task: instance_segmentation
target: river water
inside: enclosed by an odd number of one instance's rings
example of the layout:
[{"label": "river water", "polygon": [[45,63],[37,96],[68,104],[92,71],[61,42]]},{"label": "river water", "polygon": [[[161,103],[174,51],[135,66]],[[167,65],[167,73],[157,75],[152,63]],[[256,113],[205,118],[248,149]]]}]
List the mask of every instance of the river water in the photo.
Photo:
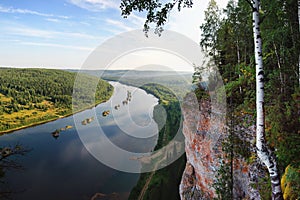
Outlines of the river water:
[{"label": "river water", "polygon": [[[12,160],[23,168],[13,169],[7,171],[0,181],[5,180],[5,184],[0,184],[0,186],[10,190],[12,199],[28,199],[32,200],[37,199],[70,199],[74,200],[79,199],[90,199],[97,193],[108,194],[117,193],[120,199],[126,199],[129,194],[131,189],[135,186],[139,177],[139,173],[129,173],[120,171],[107,166],[94,157],[82,142],[83,137],[85,141],[97,141],[99,126],[111,142],[124,150],[140,153],[152,151],[156,143],[158,130],[156,123],[152,120],[153,107],[158,104],[158,99],[151,95],[140,89],[115,82],[109,82],[115,87],[114,94],[108,102],[103,103],[92,109],[89,109],[71,116],[41,125],[20,130],[6,135],[0,136],[0,147],[18,144],[25,148],[31,150],[23,156],[17,156]],[[54,130],[62,128],[68,125],[74,127],[60,132],[59,137],[55,138],[51,134]],[[96,116],[91,122],[86,125],[76,122],[76,127],[74,120],[84,120],[92,116]],[[131,95],[130,101],[126,104],[121,103],[128,97],[128,90]],[[110,114],[104,117],[101,113],[106,110],[110,110]],[[146,140],[137,138],[136,136],[142,137],[151,136]],[[127,158],[122,158],[129,162],[138,162],[135,160],[131,160]],[[76,131],[80,129],[80,134]]]}]

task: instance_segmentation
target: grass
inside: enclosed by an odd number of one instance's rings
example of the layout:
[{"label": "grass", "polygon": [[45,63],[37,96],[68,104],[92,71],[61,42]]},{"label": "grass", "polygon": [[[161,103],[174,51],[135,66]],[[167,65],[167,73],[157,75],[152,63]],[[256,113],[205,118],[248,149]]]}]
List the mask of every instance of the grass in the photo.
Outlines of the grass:
[{"label": "grass", "polygon": [[[63,117],[68,116],[72,114],[94,106],[104,101],[108,100],[111,96],[114,88],[106,82],[96,77],[79,73],[69,72],[61,70],[43,69],[28,69],[6,68],[0,68],[0,125],[0,134],[6,133],[23,128],[43,123]],[[74,93],[74,86],[76,78],[80,74],[81,77],[80,82],[77,84]],[[72,97],[75,97],[73,104],[77,106],[72,107]],[[95,83],[97,84],[94,92]],[[90,95],[94,93],[94,96]],[[96,102],[92,101],[96,99]]]},{"label": "grass", "polygon": [[11,97],[7,97],[4,95],[0,93],[0,99],[1,103],[6,103],[10,102],[12,98]]},{"label": "grass", "polygon": [[[59,115],[62,111],[66,111],[69,113],[68,109],[55,107],[52,102],[46,101],[44,101],[40,104],[47,105],[47,110],[44,110],[35,108],[29,109],[29,106],[25,107],[17,112],[14,112],[10,114],[6,113],[2,113],[0,116],[1,117],[2,131],[1,129],[0,134],[8,133],[17,130],[35,125],[47,122],[52,120],[57,119],[64,116]],[[1,96],[1,100],[2,102],[6,97]],[[9,127],[4,130],[3,129],[5,127]]]},{"label": "grass", "polygon": [[[17,111],[19,112],[14,112],[10,114],[6,113],[1,113],[0,116],[1,120],[0,122],[2,126],[0,128],[0,135],[1,135],[12,132],[18,130],[42,124],[59,119],[60,118],[66,117],[82,111],[104,102],[103,100],[101,101],[96,101],[95,105],[89,106],[79,110],[76,110],[76,112],[73,112],[73,110],[69,108],[61,108],[55,107],[55,106],[52,102],[45,100],[39,104],[46,105],[48,110],[44,110],[35,108],[29,109],[29,107],[28,106],[22,110]],[[6,99],[6,102],[10,102],[10,98],[8,98],[1,94],[0,98],[1,102],[5,101]],[[10,127],[9,128],[5,128],[5,130],[2,128],[6,126]]]}]

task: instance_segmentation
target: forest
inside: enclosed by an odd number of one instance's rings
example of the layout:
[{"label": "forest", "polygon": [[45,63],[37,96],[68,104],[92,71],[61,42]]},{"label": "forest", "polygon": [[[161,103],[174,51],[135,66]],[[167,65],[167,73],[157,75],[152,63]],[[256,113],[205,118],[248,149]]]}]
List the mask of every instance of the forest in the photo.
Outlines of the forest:
[{"label": "forest", "polygon": [[[96,75],[102,79],[109,81],[117,81],[128,85],[132,85],[138,87],[142,87],[146,84],[156,84],[156,86],[160,85],[165,87],[153,87],[157,89],[156,93],[159,99],[159,92],[161,89],[164,94],[172,92],[173,93],[170,97],[174,95],[178,98],[182,99],[190,89],[192,84],[192,78],[193,72],[187,72],[165,71],[158,71],[136,70],[104,70],[106,71],[100,70],[82,70],[81,72],[92,75]],[[170,90],[166,89],[164,88],[169,88]]]},{"label": "forest", "polygon": [[[81,75],[81,84],[76,89],[76,97],[73,103],[73,111],[72,108],[72,99],[74,83],[77,74],[73,72],[69,72],[61,70],[45,69],[28,69],[6,68],[0,68],[0,114],[1,118],[0,125],[0,132],[5,132],[14,130],[18,128],[44,122],[68,115],[78,111],[84,107],[88,107],[92,106],[93,102],[98,103],[108,100],[112,94],[113,90],[113,87],[103,80],[99,80],[95,77],[87,75]],[[96,80],[98,83],[95,96],[91,96],[93,84]]]},{"label": "forest", "polygon": [[[1,122],[2,127],[5,122],[10,125],[5,127],[13,128],[26,123],[40,120],[44,120],[43,116],[47,117],[46,119],[54,119],[58,116],[67,114],[72,111],[72,100],[73,88],[76,73],[59,70],[37,69],[13,69],[1,68],[1,106],[2,111],[1,115],[8,120]],[[159,110],[161,105],[166,111],[167,117],[165,126],[161,129],[155,150],[160,149],[168,143],[181,128],[182,119],[179,101],[174,93],[167,87],[159,84],[149,83],[154,78],[140,79],[135,76],[123,79],[122,83],[139,86],[147,92],[152,94],[159,99],[159,106],[154,106],[154,120],[159,124]],[[183,154],[177,161],[163,169],[154,172],[150,180],[148,188],[144,194],[144,199],[151,199],[156,196],[159,199],[165,199],[169,197],[173,199],[179,199],[179,190],[178,186],[180,182],[182,173],[184,169],[186,160]],[[78,101],[73,104],[80,106],[85,105],[88,96],[91,91],[87,91],[92,84],[87,80],[98,80],[96,76],[88,75],[92,72],[85,72],[82,76],[86,83],[82,85],[82,90],[81,94],[83,97],[82,102]],[[113,89],[107,82],[99,81],[96,102],[100,102],[110,97]],[[155,79],[162,80],[163,84],[169,86],[173,85],[175,90],[179,91],[181,87],[186,82],[176,80],[176,76],[166,74],[160,75]],[[149,178],[152,172],[142,174],[137,184],[130,194],[130,199],[137,199],[145,183]],[[107,72],[110,76],[110,80],[119,80],[119,71],[112,72]],[[20,149],[19,146],[10,148],[18,154]],[[140,75],[145,76],[148,72],[138,72]],[[170,196],[170,191],[176,191]],[[8,118],[16,115],[15,119]],[[189,81],[192,77],[189,73]],[[33,118],[38,116],[40,118]]]},{"label": "forest", "polygon": [[[162,126],[162,128],[159,132],[157,142],[154,150],[158,150],[167,145],[174,137],[178,131],[182,134],[182,115],[180,105],[180,101],[190,88],[192,79],[191,74],[183,73],[181,79],[178,79],[178,73],[171,72],[141,71],[132,71],[124,76],[122,71],[118,70],[114,71],[108,71],[101,75],[104,80],[117,81],[124,84],[138,87],[153,95],[159,99],[159,105],[154,106],[153,117],[159,127]],[[178,158],[175,162],[168,166],[156,171],[146,173],[142,173],[136,185],[132,190],[129,196],[129,199],[180,199],[179,192],[179,186],[182,174],[185,167],[186,157],[184,153],[182,156]],[[163,120],[160,119],[161,105],[166,112],[166,123],[163,125],[159,125]],[[146,184],[148,182],[146,191],[142,192]],[[87,71],[84,73],[92,73]],[[95,70],[94,74],[98,74]]]},{"label": "forest", "polygon": [[[260,165],[263,169],[263,176],[257,176],[260,180],[251,186],[259,191],[261,200],[278,199],[292,200],[300,198],[300,15],[300,0],[229,0],[225,9],[220,9],[215,0],[211,0],[205,13],[205,20],[203,24],[199,24],[202,34],[199,43],[205,54],[210,60],[210,66],[221,74],[225,88],[227,105],[225,139],[222,143],[223,159],[217,172],[218,176],[213,184],[218,199],[234,199],[234,177],[234,160],[243,159],[248,165],[260,160]],[[111,96],[113,89],[109,84],[100,80],[98,83],[95,96],[91,97],[93,82],[98,81],[97,77],[82,74],[82,81],[76,89],[75,98],[72,103],[73,90],[76,74],[69,71],[40,69],[20,69],[0,68],[0,134],[9,131],[22,127],[59,118],[72,113],[72,106],[77,111],[106,100]],[[106,80],[116,80],[122,83],[138,86],[159,98],[160,104],[167,112],[167,121],[165,126],[159,134],[156,150],[160,148],[170,141],[180,127],[182,119],[179,102],[187,91],[182,85],[188,86],[181,80],[176,80],[177,76],[170,75],[166,76],[148,77],[133,75],[124,79],[118,78],[128,71],[119,71],[119,76],[114,77],[113,73],[106,73]],[[179,199],[179,183],[185,163],[185,155],[164,169],[141,175],[139,182],[130,195],[129,199],[138,199],[144,186],[148,181],[148,187],[141,199]],[[122,15],[126,18],[134,11],[145,11],[146,16],[144,28],[146,32],[150,30],[150,24],[154,23],[156,33],[163,34],[163,25],[168,22],[169,13],[174,9],[186,9],[193,6],[193,0],[162,1],[158,0],[141,1],[121,0],[121,6]],[[208,66],[195,66],[193,79],[196,86],[195,90],[199,103],[204,101],[209,102],[209,91],[215,91],[214,79],[217,75],[212,72],[207,80],[203,80],[200,73],[206,70]],[[164,80],[159,84],[151,84],[157,80]],[[159,122],[155,113],[158,107],[154,108],[154,118]],[[258,139],[246,140],[249,135]],[[263,159],[262,153],[267,153]]]},{"label": "forest", "polygon": [[[185,167],[186,157],[184,153],[180,158],[178,158],[175,162],[168,166],[156,171],[141,174],[136,186],[132,190],[130,194],[129,199],[135,200],[136,199],[174,199],[172,200],[180,199],[179,193],[179,189],[178,185],[180,184],[182,174]],[[182,135],[182,119],[181,112],[180,103],[175,94],[168,88],[162,85],[152,83],[148,83],[140,87],[149,93],[155,95],[159,100],[159,105],[155,106],[153,113],[154,119],[159,127],[161,122],[160,115],[159,106],[163,106],[165,110],[167,115],[166,122],[163,127],[159,132],[158,139],[154,150],[157,150],[167,145],[174,137],[179,130]],[[149,181],[146,191],[143,194],[142,191],[145,186],[147,181]]]},{"label": "forest", "polygon": [[[281,178],[281,187],[284,199],[299,199],[300,195],[300,117],[299,111],[300,107],[299,69],[300,42],[299,25],[297,9],[297,1],[293,0],[283,1],[271,1],[261,1],[260,24],[262,42],[262,58],[264,66],[264,84],[265,96],[264,100],[265,112],[265,131],[267,144],[275,154]],[[205,23],[201,25],[202,35],[200,45],[209,56],[222,76],[226,91],[227,99],[227,121],[229,136],[224,146],[229,155],[227,165],[220,169],[219,183],[215,183],[220,199],[232,199],[232,183],[230,179],[230,164],[234,157],[241,156],[250,162],[254,155],[244,149],[250,149],[248,143],[240,141],[238,135],[243,134],[241,127],[249,127],[254,124],[257,113],[255,105],[255,67],[254,46],[252,33],[252,8],[246,0],[230,1],[224,10],[219,9],[215,1],[211,0],[205,14]],[[259,184],[262,199],[270,199],[272,195],[270,181],[267,175]],[[196,82],[202,81],[199,72],[203,69],[197,66],[194,76]],[[200,98],[205,94],[205,89],[199,84],[198,93]],[[215,77],[212,73],[210,81]],[[245,147],[240,148],[241,144]]]},{"label": "forest", "polygon": [[[242,157],[249,163],[253,162],[258,157],[265,166],[265,175],[255,187],[259,190],[261,199],[300,199],[300,129],[300,119],[299,115],[300,101],[300,2],[296,0],[273,1],[269,0],[229,0],[225,9],[220,9],[215,1],[211,0],[205,14],[205,22],[199,26],[202,31],[200,45],[208,58],[210,58],[210,66],[195,66],[194,81],[198,86],[195,92],[200,100],[209,100],[209,95],[207,90],[214,91],[215,73],[210,73],[207,87],[203,87],[201,72],[214,65],[216,71],[220,72],[225,86],[227,102],[227,137],[222,146],[227,156],[219,170],[219,176],[214,185],[219,199],[233,199],[233,162],[235,158]],[[187,9],[193,7],[193,1],[138,1],[122,0],[121,5],[122,14],[125,18],[135,12],[146,12],[146,17],[144,27],[146,34],[153,26],[157,34],[163,34],[164,26],[168,21],[169,13],[173,10]],[[255,125],[256,139],[252,144],[240,138],[245,134],[244,130],[248,130]],[[253,152],[251,147],[256,147]]]}]

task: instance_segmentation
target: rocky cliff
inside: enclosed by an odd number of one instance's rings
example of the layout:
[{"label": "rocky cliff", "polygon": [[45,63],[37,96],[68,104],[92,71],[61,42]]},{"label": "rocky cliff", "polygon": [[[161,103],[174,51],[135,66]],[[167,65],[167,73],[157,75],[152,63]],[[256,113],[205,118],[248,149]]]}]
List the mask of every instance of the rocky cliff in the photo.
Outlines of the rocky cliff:
[{"label": "rocky cliff", "polygon": [[[191,93],[185,98],[182,110],[184,116],[183,131],[185,138],[185,147],[187,159],[185,170],[183,174],[180,186],[180,191],[181,199],[185,200],[200,199],[209,199],[218,198],[215,187],[212,185],[218,180],[218,172],[222,163],[227,162],[225,158],[226,154],[222,149],[222,144],[226,136],[226,128],[224,117],[216,108],[212,109],[211,102],[203,100],[199,103]],[[260,199],[260,196],[257,185],[259,179],[266,173],[254,155],[250,161],[238,156],[233,159],[232,166],[233,199]],[[254,152],[254,146],[253,142],[254,136],[254,128],[252,127],[246,129],[248,134],[238,136],[241,140],[245,140],[249,141],[251,151]]]}]

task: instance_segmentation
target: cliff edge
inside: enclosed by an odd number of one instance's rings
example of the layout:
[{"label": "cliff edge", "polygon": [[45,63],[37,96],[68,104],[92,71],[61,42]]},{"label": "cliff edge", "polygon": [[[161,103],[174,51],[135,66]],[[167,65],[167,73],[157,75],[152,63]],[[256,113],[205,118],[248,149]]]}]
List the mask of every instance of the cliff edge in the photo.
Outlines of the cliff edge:
[{"label": "cliff edge", "polygon": [[[198,102],[195,96],[191,93],[186,96],[183,103],[182,110],[184,118],[183,125],[183,133],[185,137],[185,148],[187,159],[185,170],[182,176],[180,187],[180,195],[182,200],[195,200],[220,198],[217,193],[215,185],[218,181],[220,177],[220,169],[221,165],[228,162],[227,155],[223,150],[222,146],[227,136],[226,125],[224,118],[224,114],[220,113],[216,108],[212,108],[211,103],[207,100],[202,100]],[[231,190],[233,199],[261,199],[260,196],[257,185],[259,179],[263,177],[265,173],[264,169],[257,158],[254,156],[251,161],[239,156],[235,156],[232,160],[231,164],[232,184]],[[247,129],[247,134],[239,134],[239,131],[236,131],[238,136],[241,140],[248,141],[250,145],[248,147],[250,152],[254,152],[252,155],[256,155],[253,142],[255,134],[253,126]],[[222,185],[226,188],[228,185]]]}]

